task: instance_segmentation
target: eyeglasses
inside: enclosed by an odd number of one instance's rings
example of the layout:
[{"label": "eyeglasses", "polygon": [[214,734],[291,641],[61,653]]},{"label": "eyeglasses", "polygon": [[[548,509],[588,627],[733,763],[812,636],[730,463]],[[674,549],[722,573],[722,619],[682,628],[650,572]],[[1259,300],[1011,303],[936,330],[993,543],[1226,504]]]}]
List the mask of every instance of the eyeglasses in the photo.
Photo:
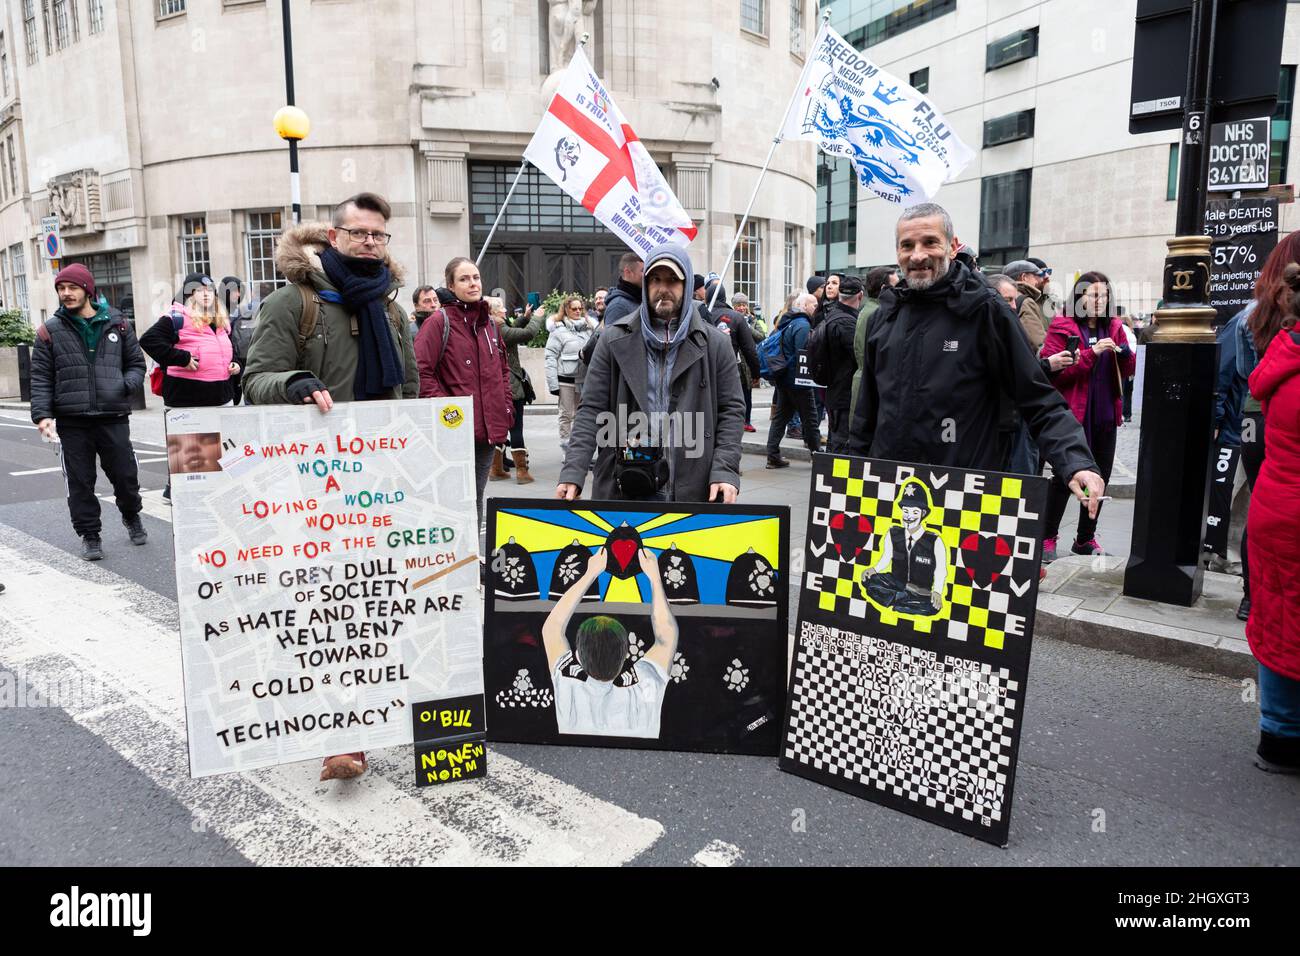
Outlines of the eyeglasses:
[{"label": "eyeglasses", "polygon": [[352,241],[359,243],[364,243],[366,239],[370,239],[376,246],[384,246],[391,240],[392,236],[385,232],[375,232],[362,229],[352,229],[344,227],[336,227],[336,231],[348,234]]}]

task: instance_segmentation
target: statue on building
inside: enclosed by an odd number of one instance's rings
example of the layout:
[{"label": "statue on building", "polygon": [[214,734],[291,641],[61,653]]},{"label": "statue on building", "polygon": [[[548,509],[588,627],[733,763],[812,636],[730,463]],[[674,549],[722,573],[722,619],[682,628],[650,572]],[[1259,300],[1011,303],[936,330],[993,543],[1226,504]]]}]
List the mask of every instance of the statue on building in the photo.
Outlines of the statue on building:
[{"label": "statue on building", "polygon": [[46,185],[51,215],[57,215],[61,229],[96,229],[101,227],[100,192],[99,173],[92,169],[84,169],[57,176],[49,180]]},{"label": "statue on building", "polygon": [[550,71],[553,75],[566,69],[583,34],[589,32],[591,18],[598,0],[549,0],[550,5],[549,20],[549,47]]},{"label": "statue on building", "polygon": [[84,216],[81,206],[83,183],[79,173],[52,179],[47,185],[51,214],[58,216],[60,228],[84,225]]}]

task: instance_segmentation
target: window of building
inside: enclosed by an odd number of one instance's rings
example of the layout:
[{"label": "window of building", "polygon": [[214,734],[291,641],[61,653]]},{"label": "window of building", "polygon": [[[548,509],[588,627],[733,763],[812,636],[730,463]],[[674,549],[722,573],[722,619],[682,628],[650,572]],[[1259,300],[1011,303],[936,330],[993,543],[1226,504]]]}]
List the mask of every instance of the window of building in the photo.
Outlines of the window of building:
[{"label": "window of building", "polygon": [[10,247],[9,255],[14,287],[14,303],[16,308],[20,310],[25,318],[29,318],[29,306],[25,267],[25,254],[21,242]]},{"label": "window of building", "polygon": [[983,147],[987,148],[1029,138],[1034,135],[1035,110],[1031,109],[1010,114],[985,121],[983,132]]},{"label": "window of building", "polygon": [[102,0],[87,0],[87,9],[88,29],[89,33],[93,35],[103,32],[104,26],[104,17]]},{"label": "window of building", "polygon": [[14,302],[11,285],[8,252],[4,249],[0,249],[0,295],[6,308]]},{"label": "window of building", "polygon": [[783,295],[787,296],[796,290],[797,276],[798,232],[797,227],[787,225],[784,230],[783,269]]},{"label": "window of building", "polygon": [[38,57],[38,44],[36,28],[35,0],[23,0],[23,11],[26,59],[27,66],[35,63]]},{"label": "window of building", "polygon": [[761,233],[762,223],[752,219],[747,222],[737,245],[733,267],[733,294],[745,294],[752,303],[761,303],[762,237]]},{"label": "window of building", "polygon": [[20,194],[21,186],[17,170],[16,152],[14,136],[10,135],[7,140],[7,148],[8,168],[11,194],[16,197]]},{"label": "window of building", "polygon": [[1283,65],[1280,69],[1278,97],[1271,125],[1270,175],[1269,184],[1279,184],[1286,181],[1289,155],[1290,126],[1295,88],[1297,66],[1293,65]]},{"label": "window of building", "polygon": [[55,43],[56,49],[61,50],[69,46],[73,41],[72,26],[69,14],[70,0],[53,0],[53,12]]},{"label": "window of building", "polygon": [[1029,240],[1031,169],[1027,169],[983,178],[981,184],[980,236],[979,252],[982,262],[1002,265],[1027,255]]},{"label": "window of building", "polygon": [[909,85],[913,87],[918,93],[928,93],[929,89],[929,68],[926,67],[913,72],[909,75]]},{"label": "window of building", "polygon": [[40,239],[31,240],[34,265],[34,272],[38,275],[44,275],[47,270],[47,260],[43,254],[42,245]]},{"label": "window of building", "polygon": [[186,0],[158,0],[158,18],[164,18],[185,13],[186,9]]},{"label": "window of building", "polygon": [[1039,28],[1037,26],[1017,32],[988,44],[986,50],[986,71],[991,71],[1036,56],[1038,51],[1038,40]]},{"label": "window of building", "polygon": [[246,276],[249,288],[258,290],[263,283],[269,283],[277,287],[287,284],[287,279],[278,272],[275,263],[275,254],[282,228],[282,212],[278,210],[265,212],[252,212],[247,214],[247,228],[245,234]]},{"label": "window of building", "polygon": [[10,90],[10,66],[7,47],[7,43],[3,32],[0,32],[0,86],[3,96],[8,98]]},{"label": "window of building", "polygon": [[1166,198],[1167,202],[1176,200],[1178,185],[1180,144],[1176,142],[1170,144],[1168,157]]},{"label": "window of building", "polygon": [[210,275],[211,271],[207,229],[205,216],[194,217],[182,217],[179,235],[181,272],[184,274],[199,273]]},{"label": "window of building", "polygon": [[867,15],[873,18],[864,26],[845,34],[846,41],[859,50],[892,37],[956,10],[957,0],[868,0],[864,2],[858,0],[856,8],[867,7]]},{"label": "window of building", "polygon": [[741,28],[747,31],[766,36],[766,10],[767,4],[766,0],[740,0],[741,10]]},{"label": "window of building", "polygon": [[44,38],[45,52],[47,57],[53,54],[51,22],[51,4],[52,0],[41,0],[41,12]]},{"label": "window of building", "polygon": [[790,53],[802,57],[805,52],[806,39],[804,34],[805,8],[804,0],[790,0]]},{"label": "window of building", "polygon": [[[531,164],[525,171],[501,219],[500,230],[510,232],[601,233],[606,229],[588,211],[560,190],[558,186]],[[487,234],[503,203],[518,169],[507,164],[484,164],[470,165],[471,207],[471,231]]]}]

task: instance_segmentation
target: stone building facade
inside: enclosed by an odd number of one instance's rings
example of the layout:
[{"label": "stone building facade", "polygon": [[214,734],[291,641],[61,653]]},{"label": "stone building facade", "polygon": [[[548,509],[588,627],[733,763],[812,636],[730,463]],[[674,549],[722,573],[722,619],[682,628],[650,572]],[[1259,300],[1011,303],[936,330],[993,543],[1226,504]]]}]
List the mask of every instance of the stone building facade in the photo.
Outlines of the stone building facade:
[{"label": "stone building facade", "polygon": [[[335,203],[364,188],[383,193],[394,206],[392,253],[409,269],[408,293],[417,281],[438,285],[447,259],[478,252],[545,105],[545,82],[582,32],[588,55],[701,230],[690,250],[700,272],[719,270],[801,67],[801,53],[816,14],[813,2],[753,0],[292,0],[296,101],[313,122],[300,151],[303,218],[326,218]],[[290,215],[287,151],[270,120],[286,99],[280,5],[272,0],[3,0],[0,74],[0,297],[38,322],[57,307],[48,264],[39,253],[41,219],[58,216],[65,259],[87,263],[115,305],[131,305],[142,324],[165,307],[184,274],[192,269],[241,277],[254,288],[283,281],[274,269],[274,246]],[[613,264],[626,248],[530,168],[484,261],[484,284],[503,287],[514,305],[530,291],[592,290],[613,280]],[[810,144],[783,144],[777,151],[728,282],[772,307],[812,269],[816,161]]]}]

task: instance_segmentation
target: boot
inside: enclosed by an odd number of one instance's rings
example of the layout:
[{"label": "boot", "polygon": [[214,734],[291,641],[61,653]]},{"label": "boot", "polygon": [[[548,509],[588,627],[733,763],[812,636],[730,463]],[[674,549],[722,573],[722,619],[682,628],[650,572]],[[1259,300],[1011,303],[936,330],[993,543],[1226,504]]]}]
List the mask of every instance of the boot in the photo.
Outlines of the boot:
[{"label": "boot", "polygon": [[1261,731],[1259,744],[1256,753],[1256,765],[1266,772],[1282,774],[1300,774],[1300,737],[1285,737]]},{"label": "boot", "polygon": [[531,475],[528,468],[528,454],[526,449],[512,449],[511,454],[516,473],[516,480],[518,484],[524,484],[531,483],[535,480]]},{"label": "boot", "polygon": [[489,475],[489,480],[506,480],[509,476],[505,471],[503,465],[503,453],[501,448],[495,447],[493,453],[493,458]]}]

